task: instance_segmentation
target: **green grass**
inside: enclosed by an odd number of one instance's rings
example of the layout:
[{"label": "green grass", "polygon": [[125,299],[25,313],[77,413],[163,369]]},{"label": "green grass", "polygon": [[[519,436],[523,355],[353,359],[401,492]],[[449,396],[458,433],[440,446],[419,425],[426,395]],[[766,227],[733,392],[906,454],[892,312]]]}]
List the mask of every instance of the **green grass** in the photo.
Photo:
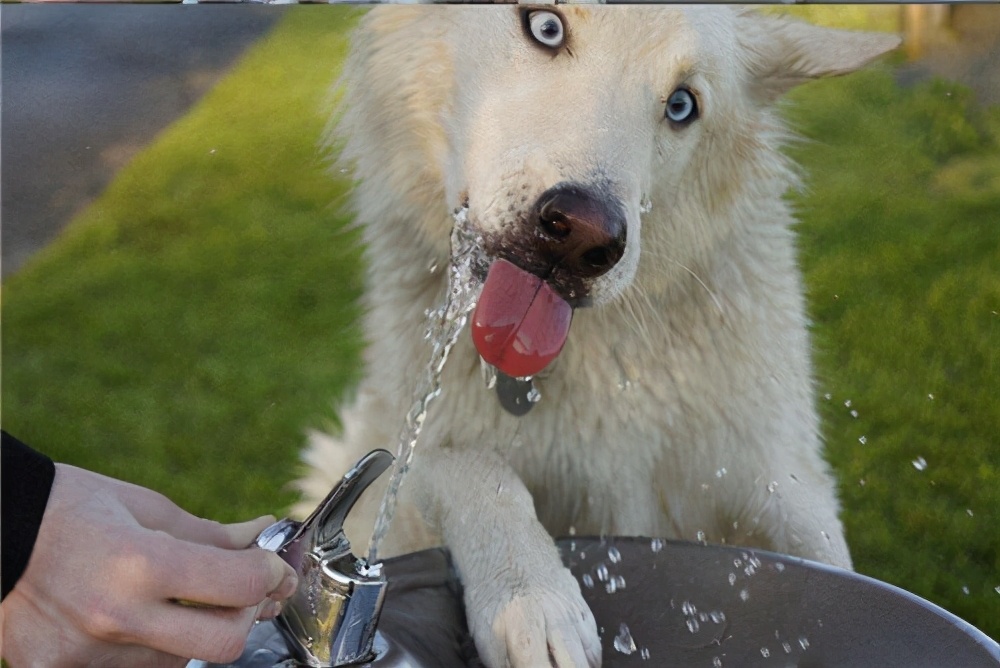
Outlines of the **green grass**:
[{"label": "green grass", "polygon": [[[334,419],[333,403],[358,380],[361,343],[357,326],[360,258],[355,239],[336,208],[348,184],[330,179],[315,144],[324,122],[322,103],[357,12],[298,7],[218,87],[136,159],[61,238],[3,286],[3,426],[56,458],[161,490],[192,512],[226,521],[279,511],[293,499],[283,484],[293,478],[304,429]],[[793,94],[788,113],[808,140],[790,149],[810,175],[806,192],[791,196],[801,213],[801,245],[815,327],[818,377],[830,459],[840,477],[847,528],[858,570],[901,586],[948,608],[994,637],[1000,633],[1000,479],[1000,112],[975,107],[967,90],[941,81],[901,90],[886,70],[808,85]],[[924,472],[910,464],[919,456],[928,462]]]},{"label": "green grass", "polygon": [[[976,108],[969,90],[940,80],[902,91],[887,72],[874,69],[843,79],[816,83],[792,95],[798,104],[790,113],[802,133],[812,139],[791,151],[810,173],[808,192],[794,199],[801,212],[801,245],[815,327],[821,393],[831,396],[822,402],[829,458],[840,476],[848,538],[859,570],[918,593],[1000,637],[1000,537],[1000,110]],[[927,462],[922,472],[911,463],[921,457]]]},{"label": "green grass", "polygon": [[279,510],[294,498],[282,485],[292,479],[304,430],[333,417],[333,400],[358,377],[360,343],[354,302],[360,291],[360,259],[354,234],[346,233],[336,206],[347,184],[331,181],[315,144],[325,122],[322,103],[346,46],[345,37],[357,12],[333,12],[310,6],[295,11],[201,102],[136,159],[58,241],[3,287],[3,426],[56,458],[162,490],[193,512],[229,521]]}]

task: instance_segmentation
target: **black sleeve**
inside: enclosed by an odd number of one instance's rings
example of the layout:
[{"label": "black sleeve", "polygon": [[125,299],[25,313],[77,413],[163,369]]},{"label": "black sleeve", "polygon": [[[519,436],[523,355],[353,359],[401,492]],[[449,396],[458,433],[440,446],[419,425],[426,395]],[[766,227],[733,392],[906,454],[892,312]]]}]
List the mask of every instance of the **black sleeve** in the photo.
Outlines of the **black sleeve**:
[{"label": "black sleeve", "polygon": [[0,547],[2,551],[0,565],[0,578],[2,582],[2,598],[6,597],[23,573],[29,561],[47,503],[55,474],[55,467],[52,460],[31,449],[3,430],[2,435],[0,470]]}]

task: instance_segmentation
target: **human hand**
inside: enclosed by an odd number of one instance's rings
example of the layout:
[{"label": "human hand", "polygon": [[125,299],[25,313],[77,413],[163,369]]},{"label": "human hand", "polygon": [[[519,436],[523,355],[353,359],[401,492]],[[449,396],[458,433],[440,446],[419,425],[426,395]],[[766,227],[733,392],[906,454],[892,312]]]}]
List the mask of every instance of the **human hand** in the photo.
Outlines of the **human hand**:
[{"label": "human hand", "polygon": [[266,516],[246,523],[225,525],[192,516],[159,493],[74,467],[57,463],[55,478],[32,555],[25,572],[1,605],[3,623],[1,654],[12,668],[62,666],[184,666],[190,657],[224,664],[239,658],[255,619],[276,615],[281,602],[294,592],[297,582],[294,570],[275,554],[259,548],[245,549],[274,518]]}]

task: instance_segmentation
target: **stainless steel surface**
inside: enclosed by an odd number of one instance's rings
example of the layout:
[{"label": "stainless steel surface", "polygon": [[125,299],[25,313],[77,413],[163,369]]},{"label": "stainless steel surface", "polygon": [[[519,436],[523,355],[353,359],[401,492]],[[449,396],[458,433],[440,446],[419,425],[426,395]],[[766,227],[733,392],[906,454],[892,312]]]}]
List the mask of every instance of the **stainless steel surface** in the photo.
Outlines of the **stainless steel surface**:
[{"label": "stainless steel surface", "polygon": [[386,584],[380,564],[370,564],[353,554],[343,529],[344,520],[363,491],[391,465],[393,458],[386,450],[376,450],[359,461],[303,523],[284,519],[265,529],[256,540],[257,546],[277,552],[299,573],[298,590],[285,603],[274,624],[285,640],[292,658],[301,664],[315,668],[327,668],[350,665],[372,659],[376,627],[381,611]]},{"label": "stainless steel surface", "polygon": [[[604,668],[655,666],[662,668],[709,666],[829,668],[840,666],[894,668],[997,668],[1000,664],[1000,645],[952,614],[912,594],[865,576],[800,559],[762,551],[637,538],[600,538],[570,538],[556,541],[564,561],[581,583],[581,591],[593,611],[602,636]],[[445,550],[429,550],[384,561],[388,588],[373,659],[364,665],[373,668],[482,668],[465,625],[460,586]],[[262,624],[254,631],[245,653],[233,668],[263,668],[293,666],[287,648],[283,653],[273,624]]]}]

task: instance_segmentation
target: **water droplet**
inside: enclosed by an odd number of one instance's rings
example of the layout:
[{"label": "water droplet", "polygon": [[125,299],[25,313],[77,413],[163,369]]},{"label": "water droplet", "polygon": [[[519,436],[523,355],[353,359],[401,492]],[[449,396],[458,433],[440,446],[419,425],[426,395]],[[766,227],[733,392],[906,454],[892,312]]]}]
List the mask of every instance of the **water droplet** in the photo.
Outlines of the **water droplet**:
[{"label": "water droplet", "polygon": [[768,484],[766,488],[769,494],[773,494],[776,490],[778,486],[778,482],[773,481]]},{"label": "water droplet", "polygon": [[608,570],[606,564],[601,563],[596,566],[595,573],[599,581],[604,582],[608,580]]},{"label": "water droplet", "polygon": [[779,562],[774,564],[774,567],[777,572],[783,572],[785,569],[785,565]]},{"label": "water droplet", "polygon": [[798,639],[798,642],[802,650],[806,650],[810,645],[809,641],[808,640],[805,636],[803,636]]},{"label": "water droplet", "polygon": [[739,595],[740,599],[744,602],[748,601],[749,597],[749,593],[747,589],[741,589],[739,593]]},{"label": "water droplet", "polygon": [[430,274],[434,274],[438,272],[439,266],[436,259],[430,262],[428,266],[428,271]]},{"label": "water droplet", "polygon": [[737,577],[735,573],[729,573],[728,580],[728,581],[731,586],[735,585],[735,584]]},{"label": "water droplet", "polygon": [[852,401],[849,399],[848,399],[844,402],[844,406],[850,408],[852,405]]},{"label": "water droplet", "polygon": [[538,389],[533,386],[528,392],[527,392],[525,396],[529,403],[538,403],[541,399],[541,394]]},{"label": "water droplet", "polygon": [[704,532],[704,531],[699,530],[696,534],[696,538],[699,543],[703,545],[707,544],[706,541],[706,536]]},{"label": "water droplet", "polygon": [[723,664],[721,658],[717,656],[713,657],[712,662],[713,668],[722,668]]},{"label": "water droplet", "polygon": [[686,620],[686,625],[689,632],[693,634],[698,632],[700,627],[696,618],[691,617]]},{"label": "water droplet", "polygon": [[650,546],[653,553],[657,553],[661,551],[665,545],[665,541],[661,539],[652,539]]},{"label": "water droplet", "polygon": [[611,563],[616,564],[621,561],[621,556],[620,551],[615,547],[613,546],[608,548],[607,554],[609,559]]},{"label": "water droplet", "polygon": [[927,462],[922,456],[918,456],[916,459],[911,462],[914,468],[919,471],[924,471],[927,467]]},{"label": "water droplet", "polygon": [[725,622],[726,618],[725,614],[721,611],[713,611],[709,613],[709,618],[713,623],[718,624]]},{"label": "water droplet", "polygon": [[571,537],[576,535],[576,531],[575,526],[570,526],[568,529],[568,533]]},{"label": "water droplet", "polygon": [[790,644],[787,642],[781,642],[783,650],[786,654],[790,654],[792,649]]},{"label": "water droplet", "polygon": [[973,517],[974,515],[972,509],[966,509],[966,512],[969,517]]},{"label": "water droplet", "polygon": [[857,419],[859,415],[857,410],[853,410],[853,408],[850,412],[851,417]]},{"label": "water droplet", "polygon": [[863,477],[862,479],[859,479],[859,486],[863,487],[866,485],[866,481]]},{"label": "water droplet", "polygon": [[863,435],[859,437],[858,442],[863,445],[867,444],[867,439],[865,435]]},{"label": "water droplet", "polygon": [[762,657],[767,658],[771,655],[768,648],[763,646],[760,650]]},{"label": "water droplet", "polygon": [[1000,594],[1000,585],[999,585],[995,587],[994,590],[999,596]]},{"label": "water droplet", "polygon": [[649,213],[651,211],[652,205],[651,199],[647,196],[644,196],[640,203],[640,213],[643,214]]},{"label": "water droplet", "polygon": [[968,595],[970,594],[970,590],[968,586],[967,585],[963,585],[961,589],[964,595]]},{"label": "water droplet", "polygon": [[650,657],[650,652],[648,648],[642,648],[640,651],[640,657],[644,660],[648,660]]},{"label": "water droplet", "polygon": [[831,393],[827,393],[825,394],[824,395],[824,399],[828,401],[832,400],[832,395]]},{"label": "water droplet", "polygon": [[748,565],[744,570],[744,574],[748,577],[750,577],[754,575],[756,571],[755,567],[752,565]]},{"label": "water droplet", "polygon": [[590,574],[583,574],[581,578],[583,585],[589,589],[594,587],[594,580]]},{"label": "water droplet", "polygon": [[610,594],[614,594],[617,590],[617,581],[615,578],[611,578],[605,586],[606,593]]},{"label": "water droplet", "polygon": [[733,564],[735,568],[739,568],[742,567],[743,562],[741,559],[737,558],[733,560]]},{"label": "water droplet", "polygon": [[725,467],[722,467],[715,472],[715,477],[720,478],[726,475],[727,471]]},{"label": "water droplet", "polygon": [[636,650],[636,646],[629,629],[625,623],[621,623],[619,631],[615,637],[613,643],[614,648],[619,652],[628,655],[633,654]]},{"label": "water droplet", "polygon": [[935,397],[934,398],[934,394],[930,393],[927,396],[928,400],[933,401]]},{"label": "water droplet", "polygon": [[681,609],[682,613],[686,615],[693,615],[697,613],[697,608],[689,601],[685,600],[682,604]]}]

